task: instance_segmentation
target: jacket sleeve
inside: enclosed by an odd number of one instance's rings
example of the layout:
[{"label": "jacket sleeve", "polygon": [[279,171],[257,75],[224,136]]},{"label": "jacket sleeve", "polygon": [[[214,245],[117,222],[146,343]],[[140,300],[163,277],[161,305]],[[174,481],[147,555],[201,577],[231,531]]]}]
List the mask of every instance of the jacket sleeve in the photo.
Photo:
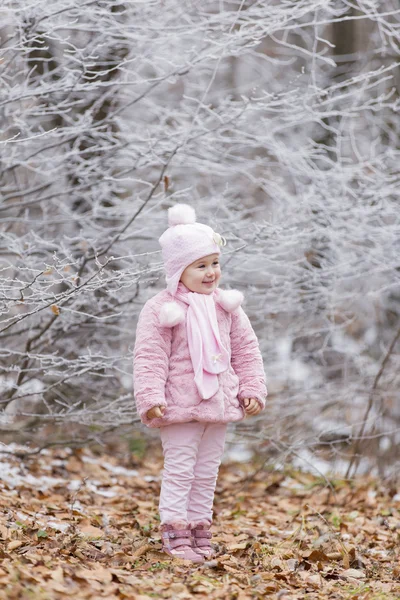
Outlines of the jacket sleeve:
[{"label": "jacket sleeve", "polygon": [[162,327],[159,323],[159,317],[154,309],[146,303],[139,316],[136,332],[136,338],[134,350],[133,369],[133,383],[137,411],[143,423],[147,424],[152,422],[146,418],[146,412],[155,406],[167,406],[165,399],[165,387],[169,370],[169,360],[171,349],[172,328]]},{"label": "jacket sleeve", "polygon": [[232,318],[230,335],[231,341],[231,363],[233,368],[239,379],[239,392],[238,396],[240,403],[245,398],[256,398],[262,407],[265,407],[267,394],[266,381],[262,357],[259,347],[258,340],[248,317],[242,308],[240,307],[232,313]]}]

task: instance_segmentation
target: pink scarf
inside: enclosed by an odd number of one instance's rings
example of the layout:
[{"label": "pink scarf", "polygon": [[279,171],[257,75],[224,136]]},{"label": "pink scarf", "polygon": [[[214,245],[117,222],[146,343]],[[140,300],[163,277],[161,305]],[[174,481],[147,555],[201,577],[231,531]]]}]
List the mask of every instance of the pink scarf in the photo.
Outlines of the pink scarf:
[{"label": "pink scarf", "polygon": [[189,350],[195,376],[194,380],[201,398],[206,400],[212,397],[219,389],[218,374],[227,370],[230,363],[230,354],[222,344],[217,320],[214,294],[204,294],[192,292],[180,282],[175,297],[189,305],[186,318],[188,342]]}]

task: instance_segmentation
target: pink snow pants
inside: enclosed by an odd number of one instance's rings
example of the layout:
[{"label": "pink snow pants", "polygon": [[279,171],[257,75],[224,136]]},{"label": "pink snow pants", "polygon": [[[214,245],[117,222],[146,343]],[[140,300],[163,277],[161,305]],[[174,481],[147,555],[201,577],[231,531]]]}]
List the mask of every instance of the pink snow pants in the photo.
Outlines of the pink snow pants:
[{"label": "pink snow pants", "polygon": [[206,519],[212,523],[214,494],[220,464],[224,448],[227,423],[209,423],[193,421],[192,422],[172,424],[160,428],[160,432],[164,458],[164,468],[162,479],[159,507],[161,524],[169,523],[182,520],[196,522]]}]

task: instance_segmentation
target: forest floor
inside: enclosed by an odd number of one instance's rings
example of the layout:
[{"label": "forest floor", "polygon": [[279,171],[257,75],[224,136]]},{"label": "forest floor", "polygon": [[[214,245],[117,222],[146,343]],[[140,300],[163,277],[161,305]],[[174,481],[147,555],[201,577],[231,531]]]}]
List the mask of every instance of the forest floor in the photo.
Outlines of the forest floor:
[{"label": "forest floor", "polygon": [[199,566],[188,565],[161,552],[157,508],[162,460],[159,445],[153,441],[144,453],[140,446],[124,452],[109,448],[47,450],[28,459],[5,453],[0,455],[0,598],[6,600],[117,599],[142,600],[151,598],[249,600],[268,598],[280,600],[321,599],[392,600],[400,597],[400,493],[375,480],[362,478],[355,481],[326,480],[288,468],[283,473],[264,469],[261,462],[222,464],[217,485],[213,531],[217,556]]}]

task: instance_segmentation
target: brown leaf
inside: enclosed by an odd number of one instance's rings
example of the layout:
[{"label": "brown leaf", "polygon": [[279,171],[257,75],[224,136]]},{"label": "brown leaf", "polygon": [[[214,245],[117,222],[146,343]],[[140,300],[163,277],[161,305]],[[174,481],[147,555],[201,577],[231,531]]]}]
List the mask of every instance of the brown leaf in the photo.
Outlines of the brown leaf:
[{"label": "brown leaf", "polygon": [[317,574],[307,571],[299,571],[298,574],[302,581],[307,584],[317,588],[321,587],[322,578],[321,575]]},{"label": "brown leaf", "polygon": [[330,560],[328,556],[326,555],[324,551],[320,550],[314,550],[309,550],[301,552],[301,556],[306,559],[312,562],[321,561],[328,561]]},{"label": "brown leaf", "polygon": [[231,567],[232,566],[225,564],[227,563],[222,563],[223,568],[228,572],[236,574],[236,573],[240,573],[242,572],[240,569]]},{"label": "brown leaf", "polygon": [[104,531],[100,529],[89,524],[87,524],[83,526],[79,525],[79,531],[85,535],[85,536],[92,537],[99,537],[104,536]]},{"label": "brown leaf", "polygon": [[135,550],[130,556],[134,559],[136,559],[145,554],[150,550],[153,550],[154,548],[155,547],[151,545],[146,543],[147,544],[144,544],[140,547]]},{"label": "brown leaf", "polygon": [[246,549],[247,545],[247,542],[242,542],[240,543],[235,543],[229,544],[226,546],[228,550],[233,551]]},{"label": "brown leaf", "polygon": [[[74,473],[78,473],[80,474],[83,468],[83,463],[74,456],[71,456],[65,466],[65,467],[69,472]],[[82,486],[83,488],[84,484],[82,481]]]},{"label": "brown leaf", "polygon": [[138,577],[134,575],[128,574],[130,573],[124,570],[111,568],[110,573],[122,583],[124,583],[128,585],[136,585],[136,586],[141,583],[141,579]]},{"label": "brown leaf", "polygon": [[52,579],[60,583],[62,583],[64,580],[64,574],[63,569],[60,565],[60,567],[57,567],[51,574]]},{"label": "brown leaf", "polygon": [[46,589],[64,594],[70,594],[71,590],[68,586],[56,581],[52,582],[46,582]]},{"label": "brown leaf", "polygon": [[339,552],[333,552],[329,553],[326,553],[327,558],[331,561],[340,560],[342,559],[342,554]]},{"label": "brown leaf", "polygon": [[110,570],[99,565],[96,569],[92,570],[84,568],[80,569],[75,572],[75,576],[81,579],[95,580],[104,583],[108,583],[112,581],[112,574]]},{"label": "brown leaf", "polygon": [[11,551],[16,549],[23,545],[24,543],[23,541],[19,540],[12,540],[14,541],[10,541],[7,546],[7,550]]},{"label": "brown leaf", "polygon": [[341,576],[354,578],[357,579],[362,579],[366,577],[366,575],[363,571],[355,569],[350,568],[341,572]]}]

